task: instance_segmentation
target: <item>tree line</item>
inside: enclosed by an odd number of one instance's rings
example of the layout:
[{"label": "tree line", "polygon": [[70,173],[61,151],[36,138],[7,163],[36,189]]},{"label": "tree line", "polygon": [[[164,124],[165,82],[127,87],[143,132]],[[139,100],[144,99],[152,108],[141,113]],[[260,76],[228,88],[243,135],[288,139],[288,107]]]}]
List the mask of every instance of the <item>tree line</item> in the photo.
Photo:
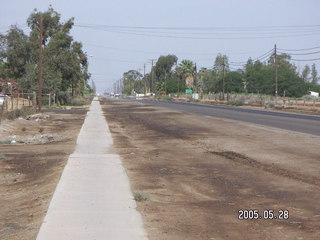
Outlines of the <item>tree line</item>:
[{"label": "tree line", "polygon": [[82,49],[82,43],[74,40],[70,33],[74,23],[73,18],[61,23],[61,15],[50,6],[46,12],[41,12],[36,9],[32,12],[27,20],[27,24],[30,29],[29,35],[16,26],[12,26],[5,34],[0,34],[0,78],[7,79],[14,79],[19,85],[20,91],[28,93],[38,90],[38,63],[39,51],[40,29],[40,17],[42,14],[43,20],[43,72],[43,94],[55,93],[62,104],[68,95],[73,97],[83,95],[91,91],[90,87],[87,82],[90,76],[88,72],[88,62],[86,54]]},{"label": "tree line", "polygon": [[[178,65],[178,58],[174,55],[160,56],[150,72],[144,76],[139,72],[135,70],[131,70],[123,74],[123,93],[129,95],[133,93],[156,92],[165,94],[183,92],[187,89],[190,89],[201,94],[225,92],[226,93],[251,93],[275,95],[277,90],[277,94],[281,96],[296,97],[300,97],[307,94],[309,90],[320,92],[320,86],[317,84],[319,77],[314,63],[311,68],[307,64],[301,73],[299,73],[296,66],[290,62],[291,56],[287,54],[281,54],[276,56],[273,54],[265,61],[254,61],[250,58],[242,68],[232,70],[230,66],[228,56],[220,54],[218,54],[211,69],[203,68],[198,69],[196,63],[189,60],[182,60]],[[275,80],[277,74],[277,81]]]}]

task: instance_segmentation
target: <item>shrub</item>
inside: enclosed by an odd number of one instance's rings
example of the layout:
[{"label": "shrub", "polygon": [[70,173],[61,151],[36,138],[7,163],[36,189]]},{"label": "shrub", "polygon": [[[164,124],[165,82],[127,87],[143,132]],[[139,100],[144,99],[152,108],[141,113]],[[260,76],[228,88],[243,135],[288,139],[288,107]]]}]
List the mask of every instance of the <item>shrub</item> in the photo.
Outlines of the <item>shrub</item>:
[{"label": "shrub", "polygon": [[139,192],[135,192],[134,195],[134,200],[139,202],[143,202],[149,200],[149,197],[143,193]]},{"label": "shrub", "polygon": [[165,96],[164,95],[163,100],[168,101],[173,101],[173,98],[170,96]]},{"label": "shrub", "polygon": [[11,120],[15,119],[19,117],[23,117],[23,118],[27,117],[27,116],[35,113],[35,109],[31,107],[25,107],[25,108],[13,110],[14,111],[7,112],[4,114],[4,118],[10,119]]},{"label": "shrub", "polygon": [[244,99],[230,99],[228,102],[229,105],[236,106],[240,106],[244,105]]},{"label": "shrub", "polygon": [[269,108],[274,108],[275,106],[276,105],[272,102],[269,102],[265,105]]},{"label": "shrub", "polygon": [[86,105],[88,104],[88,100],[82,97],[74,97],[76,98],[72,98],[70,102],[70,105],[73,106],[79,106]]},{"label": "shrub", "polygon": [[301,97],[301,99],[306,100],[320,100],[320,98],[318,97],[313,96],[309,95],[305,95]]}]

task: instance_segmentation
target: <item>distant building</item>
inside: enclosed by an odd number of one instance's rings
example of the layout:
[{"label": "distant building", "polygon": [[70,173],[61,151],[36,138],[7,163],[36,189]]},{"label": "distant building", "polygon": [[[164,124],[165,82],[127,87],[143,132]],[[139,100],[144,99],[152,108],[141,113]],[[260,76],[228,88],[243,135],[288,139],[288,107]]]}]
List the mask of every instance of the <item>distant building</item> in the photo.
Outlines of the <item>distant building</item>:
[{"label": "distant building", "polygon": [[309,90],[309,94],[310,96],[319,97],[319,93],[318,92],[310,91]]}]

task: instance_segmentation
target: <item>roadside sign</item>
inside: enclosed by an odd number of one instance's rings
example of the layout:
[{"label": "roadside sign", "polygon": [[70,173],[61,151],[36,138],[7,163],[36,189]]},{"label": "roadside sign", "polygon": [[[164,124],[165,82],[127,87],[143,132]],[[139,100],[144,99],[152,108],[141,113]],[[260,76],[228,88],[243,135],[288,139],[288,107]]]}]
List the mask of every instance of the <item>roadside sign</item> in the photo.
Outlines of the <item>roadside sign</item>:
[{"label": "roadside sign", "polygon": [[187,94],[192,94],[192,90],[190,89],[186,89],[185,92]]}]

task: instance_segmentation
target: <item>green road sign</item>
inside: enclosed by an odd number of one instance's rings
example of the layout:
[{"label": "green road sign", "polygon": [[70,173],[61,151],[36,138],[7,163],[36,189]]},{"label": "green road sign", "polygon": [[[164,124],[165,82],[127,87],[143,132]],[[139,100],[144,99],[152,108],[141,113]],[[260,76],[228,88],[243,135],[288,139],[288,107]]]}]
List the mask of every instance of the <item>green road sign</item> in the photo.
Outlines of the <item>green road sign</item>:
[{"label": "green road sign", "polygon": [[187,94],[192,94],[192,90],[190,89],[186,89],[185,92]]}]

